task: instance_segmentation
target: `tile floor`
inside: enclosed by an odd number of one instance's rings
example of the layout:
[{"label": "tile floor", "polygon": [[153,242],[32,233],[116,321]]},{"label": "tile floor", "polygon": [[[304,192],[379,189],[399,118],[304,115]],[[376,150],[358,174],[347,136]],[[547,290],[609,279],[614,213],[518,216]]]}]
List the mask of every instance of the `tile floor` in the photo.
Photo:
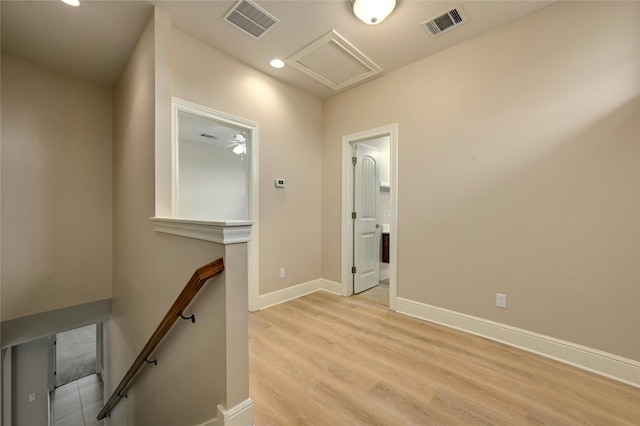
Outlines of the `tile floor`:
[{"label": "tile floor", "polygon": [[389,281],[388,279],[381,281],[379,285],[372,288],[361,293],[354,295],[357,297],[379,304],[389,306]]},{"label": "tile floor", "polygon": [[51,393],[51,426],[99,426],[103,425],[103,421],[98,421],[96,418],[103,406],[103,384],[100,378],[95,374],[67,384],[57,388]]}]

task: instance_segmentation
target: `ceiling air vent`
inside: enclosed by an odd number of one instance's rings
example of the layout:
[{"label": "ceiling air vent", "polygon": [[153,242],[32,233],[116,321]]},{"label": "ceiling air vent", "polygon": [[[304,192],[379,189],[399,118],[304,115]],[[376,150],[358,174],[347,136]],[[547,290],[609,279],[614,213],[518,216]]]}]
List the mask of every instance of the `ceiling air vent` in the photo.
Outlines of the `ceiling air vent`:
[{"label": "ceiling air vent", "polygon": [[467,20],[460,6],[456,6],[438,16],[421,23],[421,26],[428,32],[431,37],[435,37],[463,23]]},{"label": "ceiling air vent", "polygon": [[253,37],[257,39],[264,35],[270,29],[280,21],[263,9],[251,0],[239,0],[234,6],[224,17],[226,21]]}]

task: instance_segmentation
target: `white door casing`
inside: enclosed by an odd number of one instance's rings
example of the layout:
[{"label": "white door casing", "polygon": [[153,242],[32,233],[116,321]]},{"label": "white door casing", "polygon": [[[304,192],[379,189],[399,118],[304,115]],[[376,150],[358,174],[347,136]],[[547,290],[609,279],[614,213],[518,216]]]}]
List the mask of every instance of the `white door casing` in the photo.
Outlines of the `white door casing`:
[{"label": "white door casing", "polygon": [[381,234],[377,216],[377,212],[379,184],[379,150],[363,143],[353,144],[354,172],[354,242],[353,246],[354,272],[353,282],[354,288],[354,293],[360,293],[379,284],[380,256],[380,242]]}]

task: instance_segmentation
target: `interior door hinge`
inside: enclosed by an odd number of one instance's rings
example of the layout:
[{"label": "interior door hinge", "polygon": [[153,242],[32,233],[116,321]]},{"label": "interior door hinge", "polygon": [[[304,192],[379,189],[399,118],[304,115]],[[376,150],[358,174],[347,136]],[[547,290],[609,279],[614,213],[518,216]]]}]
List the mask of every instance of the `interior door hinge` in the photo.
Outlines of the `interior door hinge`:
[{"label": "interior door hinge", "polygon": [[354,167],[357,163],[357,157],[352,157],[352,163]]},{"label": "interior door hinge", "polygon": [[356,219],[357,218],[357,214],[356,212],[352,212],[352,219]]},{"label": "interior door hinge", "polygon": [[354,266],[353,265],[351,270],[352,274],[356,274],[356,267]]}]

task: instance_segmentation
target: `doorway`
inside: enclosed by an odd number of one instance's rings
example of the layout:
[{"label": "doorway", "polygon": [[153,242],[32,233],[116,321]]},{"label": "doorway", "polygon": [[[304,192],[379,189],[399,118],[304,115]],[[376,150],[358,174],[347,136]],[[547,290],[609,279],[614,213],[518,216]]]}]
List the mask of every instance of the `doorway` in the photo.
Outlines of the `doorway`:
[{"label": "doorway", "polygon": [[53,365],[54,389],[71,382],[73,382],[96,373],[97,371],[98,352],[97,347],[97,334],[98,324],[94,324],[59,333],[53,336]]},{"label": "doorway", "polygon": [[342,212],[343,219],[342,248],[342,274],[343,296],[359,295],[377,303],[388,305],[390,309],[395,310],[397,287],[396,273],[397,231],[397,123],[343,137],[343,189]]},{"label": "doorway", "polygon": [[102,323],[97,323],[62,332],[49,337],[49,425],[68,424],[87,424],[95,420],[97,413],[102,409],[104,400],[102,376],[103,364],[102,350],[103,346],[103,332]]}]

